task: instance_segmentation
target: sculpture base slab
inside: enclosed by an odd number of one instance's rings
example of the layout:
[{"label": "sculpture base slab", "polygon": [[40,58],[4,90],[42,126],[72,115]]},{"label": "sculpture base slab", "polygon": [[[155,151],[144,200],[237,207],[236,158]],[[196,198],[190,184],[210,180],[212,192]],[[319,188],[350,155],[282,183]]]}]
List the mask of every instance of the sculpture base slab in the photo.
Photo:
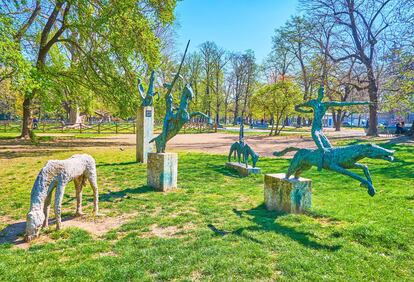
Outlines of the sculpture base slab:
[{"label": "sculpture base slab", "polygon": [[251,174],[259,174],[261,171],[261,169],[257,167],[253,167],[249,165],[246,168],[246,165],[241,163],[235,162],[227,162],[226,165],[227,168],[230,168],[238,171],[239,175],[243,177],[247,176]]},{"label": "sculpture base slab", "polygon": [[264,199],[266,207],[269,210],[283,211],[289,213],[302,213],[306,210],[311,208],[312,191],[311,186],[311,180],[303,178],[295,179],[294,178],[286,179],[284,172],[279,174],[266,174],[264,178]]},{"label": "sculpture base slab", "polygon": [[158,191],[166,192],[176,188],[177,186],[178,157],[178,155],[174,153],[148,153],[147,174],[147,185],[153,188]]}]

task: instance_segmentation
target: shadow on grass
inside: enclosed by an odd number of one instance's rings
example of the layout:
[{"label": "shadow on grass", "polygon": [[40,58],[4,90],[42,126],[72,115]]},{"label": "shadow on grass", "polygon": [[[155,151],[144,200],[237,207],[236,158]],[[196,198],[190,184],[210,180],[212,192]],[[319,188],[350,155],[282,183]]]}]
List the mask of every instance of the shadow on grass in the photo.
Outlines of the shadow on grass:
[{"label": "shadow on grass", "polygon": [[[20,221],[22,222],[17,222],[10,224],[0,231],[0,245],[4,244],[8,244],[19,245],[26,243],[23,237],[25,233],[26,223],[25,221]],[[74,216],[67,216],[62,218],[62,222],[68,221],[73,219],[76,217]],[[54,224],[56,223],[56,219],[52,218],[54,219],[49,219],[49,226]]]},{"label": "shadow on grass", "polygon": [[0,159],[11,159],[25,157],[34,157],[47,156],[51,156],[58,153],[62,153],[69,152],[69,151],[73,152],[73,150],[66,149],[52,150],[46,150],[48,149],[40,150],[36,150],[36,148],[31,149],[33,150],[17,150],[13,151],[13,149],[10,149],[10,151],[1,151],[0,154]]},{"label": "shadow on grass", "polygon": [[[156,191],[151,187],[145,185],[135,188],[129,188],[119,191],[109,191],[108,193],[100,195],[99,197],[100,201],[105,202],[111,202],[115,200],[115,199],[119,199],[128,198],[130,194],[141,194],[145,193],[154,192]],[[92,201],[92,200],[93,199],[89,200]]]},{"label": "shadow on grass", "polygon": [[129,161],[131,162],[123,162],[113,163],[109,163],[97,164],[96,167],[100,167],[113,166],[122,166],[136,164],[140,164],[134,161]]},{"label": "shadow on grass", "polygon": [[285,213],[269,211],[265,209],[265,205],[261,204],[255,208],[245,211],[241,211],[233,209],[234,213],[241,218],[245,215],[254,216],[248,219],[255,223],[255,225],[238,229],[233,231],[228,231],[220,230],[210,223],[207,227],[212,230],[217,236],[224,236],[230,234],[247,238],[257,243],[264,243],[243,233],[245,231],[261,231],[274,232],[285,236],[296,241],[304,246],[309,248],[321,250],[336,251],[342,247],[337,245],[333,246],[321,244],[310,239],[311,234],[306,232],[301,232],[297,231],[293,228],[284,226],[276,222],[278,217],[285,215]]},{"label": "shadow on grass", "polygon": [[238,178],[240,178],[240,177],[237,171],[226,167],[224,163],[222,164],[224,165],[209,165],[208,168],[213,170],[214,171],[224,175],[227,176]]}]

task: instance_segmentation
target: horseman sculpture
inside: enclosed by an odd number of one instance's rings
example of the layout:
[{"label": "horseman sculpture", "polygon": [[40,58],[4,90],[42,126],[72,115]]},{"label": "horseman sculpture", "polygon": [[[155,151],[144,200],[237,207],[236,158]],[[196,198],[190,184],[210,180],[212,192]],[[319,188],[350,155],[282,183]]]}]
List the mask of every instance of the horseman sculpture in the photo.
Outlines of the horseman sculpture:
[{"label": "horseman sculpture", "polygon": [[[393,161],[393,155],[394,151],[385,149],[379,146],[372,144],[362,144],[339,147],[333,147],[327,138],[323,133],[322,128],[322,119],[328,108],[332,107],[369,104],[369,102],[322,102],[325,90],[321,87],[318,93],[318,98],[299,105],[294,108],[298,111],[305,113],[313,113],[314,116],[312,124],[312,137],[318,149],[301,149],[293,147],[289,147],[280,152],[274,152],[273,155],[277,156],[281,156],[291,151],[297,151],[290,163],[286,176],[287,180],[292,174],[297,180],[303,171],[309,170],[312,166],[316,166],[319,170],[326,169],[334,171],[358,180],[362,187],[368,188],[368,193],[371,197],[375,195],[375,189],[367,166],[357,162],[364,158],[382,159],[390,161]],[[353,168],[358,168],[363,170],[365,178],[355,173],[348,170]],[[309,107],[313,110],[304,110],[303,107]]]},{"label": "horseman sculpture", "polygon": [[161,133],[157,137],[153,138],[150,142],[155,142],[156,148],[157,153],[164,153],[165,151],[167,141],[174,137],[180,131],[184,124],[188,122],[192,117],[199,116],[207,119],[209,124],[211,124],[211,120],[206,114],[199,112],[195,112],[189,113],[188,110],[189,103],[194,97],[193,91],[190,85],[187,83],[182,91],[180,103],[178,108],[174,108],[172,90],[174,85],[178,78],[182,78],[180,75],[180,71],[182,67],[188,48],[190,41],[188,41],[180,66],[171,83],[165,83],[164,86],[167,90],[165,101],[166,101],[166,114],[164,118],[163,125],[163,129]]}]

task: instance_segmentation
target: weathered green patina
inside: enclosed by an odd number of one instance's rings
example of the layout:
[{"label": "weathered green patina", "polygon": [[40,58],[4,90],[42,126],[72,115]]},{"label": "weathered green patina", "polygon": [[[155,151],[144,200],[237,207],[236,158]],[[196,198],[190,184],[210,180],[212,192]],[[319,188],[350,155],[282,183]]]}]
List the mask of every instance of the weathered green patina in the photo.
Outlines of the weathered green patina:
[{"label": "weathered green patina", "polygon": [[[353,145],[328,149],[325,153],[318,149],[301,149],[293,147],[289,147],[280,152],[274,152],[274,156],[281,156],[291,151],[297,151],[290,163],[286,177],[288,180],[291,175],[298,179],[302,172],[308,170],[313,166],[318,166],[322,163],[322,168],[334,171],[348,176],[360,181],[362,187],[368,188],[368,192],[371,196],[375,195],[375,189],[367,166],[363,164],[358,163],[358,161],[364,158],[382,159],[390,161],[393,161],[393,155],[394,151],[383,148],[374,144],[360,144],[356,145]],[[346,169],[356,169],[354,168],[362,169],[366,178],[365,179],[359,175]]]},{"label": "weathered green patina", "polygon": [[[322,121],[323,117],[327,111],[331,107],[339,107],[355,105],[362,105],[369,104],[369,102],[334,102],[336,101],[322,102],[324,95],[324,88],[320,86],[317,99],[313,99],[301,104],[295,106],[295,110],[299,112],[306,113],[313,113],[313,118],[312,122],[311,135],[318,148],[323,152],[327,152],[328,149],[333,147],[323,132],[323,128]],[[321,164],[318,165],[318,170],[321,170]],[[306,110],[302,108],[311,108],[310,110]]]},{"label": "weathered green patina", "polygon": [[194,97],[193,91],[190,85],[186,84],[181,94],[181,98],[178,110],[174,107],[173,100],[172,90],[175,83],[180,76],[180,71],[182,67],[188,48],[190,41],[188,41],[185,51],[178,70],[174,77],[173,81],[169,84],[164,84],[164,86],[167,90],[165,101],[166,101],[166,112],[163,123],[163,129],[160,135],[151,140],[150,143],[155,141],[157,153],[165,153],[166,143],[178,133],[185,123],[187,123],[192,117],[199,116],[207,119],[211,125],[211,119],[205,114],[200,112],[196,112],[188,113],[188,107],[189,103]]},{"label": "weathered green patina", "polygon": [[[314,116],[312,126],[312,137],[318,148],[316,149],[301,149],[293,147],[287,148],[280,152],[274,152],[273,155],[277,156],[281,156],[290,151],[297,151],[292,160],[286,174],[287,180],[292,174],[296,179],[300,176],[302,172],[308,170],[313,166],[317,166],[319,171],[323,168],[343,174],[360,181],[362,187],[367,187],[369,195],[375,196],[375,189],[367,166],[357,162],[364,158],[382,159],[392,161],[394,151],[385,149],[379,146],[372,144],[361,144],[334,148],[322,131],[322,119],[328,108],[341,106],[369,104],[368,102],[322,102],[324,91],[323,86],[319,90],[318,98],[299,105],[295,107],[297,111],[308,113],[313,112]],[[363,170],[365,178],[355,173],[348,170],[353,168],[358,168]],[[309,107],[314,110],[304,110],[303,107]]]},{"label": "weathered green patina", "polygon": [[235,159],[237,154],[237,159],[240,164],[241,156],[243,161],[247,168],[248,166],[248,162],[249,156],[251,156],[253,167],[253,168],[256,167],[256,164],[259,158],[259,155],[255,153],[253,149],[247,144],[244,141],[244,125],[242,121],[240,125],[239,136],[239,141],[232,144],[230,148],[230,151],[228,156],[228,160],[230,163],[231,159],[231,157],[234,153],[234,157]]},{"label": "weathered green patina", "polygon": [[157,95],[159,100],[159,93],[157,92],[154,93],[154,89],[155,73],[153,70],[151,73],[150,80],[148,88],[146,95],[145,94],[145,90],[142,84],[141,79],[138,79],[138,89],[140,96],[141,102],[142,100],[141,105],[142,107],[153,106],[153,100],[155,95]]}]

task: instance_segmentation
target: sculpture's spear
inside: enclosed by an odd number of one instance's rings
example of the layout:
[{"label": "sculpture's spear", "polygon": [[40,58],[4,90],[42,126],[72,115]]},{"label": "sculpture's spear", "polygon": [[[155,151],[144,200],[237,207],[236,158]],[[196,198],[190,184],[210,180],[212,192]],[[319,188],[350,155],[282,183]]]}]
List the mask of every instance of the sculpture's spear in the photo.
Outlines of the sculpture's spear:
[{"label": "sculpture's spear", "polygon": [[190,42],[190,40],[188,40],[188,42],[186,46],[185,51],[183,56],[179,67],[177,72],[174,77],[173,82],[172,80],[171,84],[165,84],[165,87],[167,87],[168,91],[167,90],[166,96],[168,96],[171,92],[174,85],[180,75],[180,72],[185,59],[186,55]]}]

